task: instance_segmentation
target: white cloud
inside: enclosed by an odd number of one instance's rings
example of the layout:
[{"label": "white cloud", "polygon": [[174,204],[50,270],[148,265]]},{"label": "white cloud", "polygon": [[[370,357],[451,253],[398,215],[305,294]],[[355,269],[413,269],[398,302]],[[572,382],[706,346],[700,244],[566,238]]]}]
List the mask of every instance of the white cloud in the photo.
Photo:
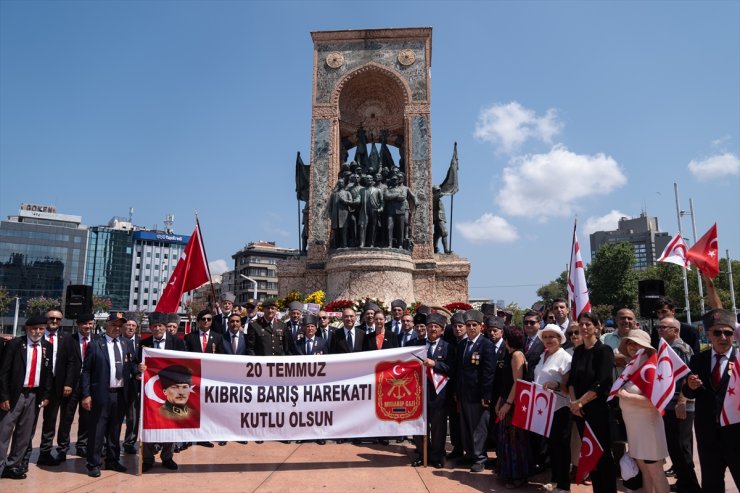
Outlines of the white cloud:
[{"label": "white cloud", "polygon": [[548,109],[544,116],[537,116],[535,111],[523,107],[520,103],[514,101],[506,104],[495,104],[482,110],[476,123],[474,137],[481,140],[495,145],[501,153],[513,154],[529,139],[539,140],[548,144],[552,144],[552,137],[560,132],[562,125],[557,120],[556,109]]},{"label": "white cloud", "polygon": [[606,215],[599,217],[590,217],[585,221],[584,228],[584,232],[589,235],[597,231],[608,231],[617,230],[618,222],[622,217],[629,217],[628,215],[617,210],[613,210]]},{"label": "white cloud", "polygon": [[484,213],[481,217],[471,222],[464,222],[456,224],[456,228],[464,238],[474,243],[503,243],[515,241],[519,238],[516,228],[509,224],[504,218],[488,213]]},{"label": "white cloud", "polygon": [[688,164],[688,168],[697,180],[703,182],[710,181],[724,177],[740,174],[740,159],[732,153],[725,153],[709,157],[701,161],[693,160]]},{"label": "white cloud", "polygon": [[229,267],[226,261],[222,259],[217,259],[209,262],[209,267],[211,275],[218,275],[223,273],[229,270]]},{"label": "white cloud", "polygon": [[572,215],[580,199],[592,196],[603,196],[626,184],[627,179],[618,163],[611,157],[602,153],[594,155],[580,155],[572,152],[562,145],[556,145],[546,154],[525,155],[513,158],[503,171],[502,183],[496,200],[505,213],[515,216],[524,216],[545,219],[549,217],[562,217]]}]

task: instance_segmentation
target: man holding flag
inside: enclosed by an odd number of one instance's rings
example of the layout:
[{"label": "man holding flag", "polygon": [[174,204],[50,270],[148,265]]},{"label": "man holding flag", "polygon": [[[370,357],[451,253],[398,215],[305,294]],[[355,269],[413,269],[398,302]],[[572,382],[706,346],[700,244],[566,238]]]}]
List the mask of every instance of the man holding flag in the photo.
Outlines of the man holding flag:
[{"label": "man holding flag", "polygon": [[702,321],[711,344],[711,350],[701,352],[692,358],[689,366],[691,371],[682,390],[685,397],[696,399],[695,431],[701,471],[702,491],[713,492],[725,492],[724,475],[728,467],[736,484],[740,484],[740,420],[722,427],[722,413],[725,401],[732,399],[739,389],[729,386],[730,380],[737,381],[737,350],[733,348],[735,321],[734,315],[730,310],[714,309],[705,314]]}]

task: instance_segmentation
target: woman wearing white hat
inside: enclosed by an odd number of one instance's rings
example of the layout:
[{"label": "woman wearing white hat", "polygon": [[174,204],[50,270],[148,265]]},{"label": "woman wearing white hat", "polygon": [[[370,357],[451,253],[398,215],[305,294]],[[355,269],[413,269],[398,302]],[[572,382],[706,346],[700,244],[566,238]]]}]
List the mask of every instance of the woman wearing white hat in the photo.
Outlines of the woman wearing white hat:
[{"label": "woman wearing white hat", "polygon": [[[668,452],[663,422],[660,413],[648,398],[644,396],[638,387],[629,380],[618,392],[618,395],[627,433],[629,455],[637,462],[643,478],[643,493],[669,493],[669,484],[662,469]],[[644,350],[636,363],[638,368],[656,351],[650,344],[650,336],[644,331],[640,329],[633,329],[620,341],[619,352],[634,358],[640,350]]]},{"label": "woman wearing white hat", "polygon": [[[537,333],[537,337],[541,339],[545,348],[534,371],[534,382],[541,385],[547,389],[560,392],[566,387],[571,365],[571,355],[560,346],[565,343],[566,338],[559,326],[554,324],[548,324]],[[551,460],[552,477],[547,489],[556,492],[564,492],[570,489],[569,471],[570,467],[570,451],[569,442],[571,426],[569,426],[570,410],[564,402],[561,408],[555,411],[548,441],[548,450]]]}]

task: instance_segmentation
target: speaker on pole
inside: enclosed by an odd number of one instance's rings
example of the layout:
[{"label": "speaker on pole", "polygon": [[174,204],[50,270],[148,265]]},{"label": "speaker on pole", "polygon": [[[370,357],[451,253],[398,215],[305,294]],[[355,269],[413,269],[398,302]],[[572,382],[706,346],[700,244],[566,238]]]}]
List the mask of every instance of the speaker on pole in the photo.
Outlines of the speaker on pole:
[{"label": "speaker on pole", "polygon": [[84,285],[69,285],[66,290],[65,307],[65,317],[69,319],[76,319],[78,315],[86,313],[92,313],[93,299],[93,291],[92,286]]},{"label": "speaker on pole", "polygon": [[654,318],[657,300],[665,295],[665,286],[663,280],[655,279],[647,279],[645,280],[638,281],[638,291],[640,315],[643,317]]}]

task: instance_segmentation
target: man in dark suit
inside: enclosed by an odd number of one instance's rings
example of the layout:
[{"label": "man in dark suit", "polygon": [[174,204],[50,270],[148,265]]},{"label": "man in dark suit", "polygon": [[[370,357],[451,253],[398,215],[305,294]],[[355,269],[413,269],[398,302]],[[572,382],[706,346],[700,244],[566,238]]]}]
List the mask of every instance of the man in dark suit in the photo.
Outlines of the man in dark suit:
[{"label": "man in dark suit", "polygon": [[242,317],[236,313],[232,313],[227,320],[228,329],[224,332],[222,340],[222,353],[232,355],[249,355],[246,337],[242,330]]},{"label": "man in dark suit", "polygon": [[134,386],[139,386],[141,375],[139,371],[136,351],[131,342],[121,337],[121,332],[126,320],[124,312],[114,311],[109,314],[105,335],[93,341],[90,345],[84,361],[81,377],[82,385],[82,404],[85,409],[91,412],[87,461],[88,475],[92,477],[99,477],[102,460],[103,439],[106,438],[105,457],[105,468],[123,473],[127,469],[119,462],[121,425],[130,400],[135,394]]},{"label": "man in dark suit", "polygon": [[465,314],[466,333],[468,337],[467,342],[458,348],[458,353],[456,374],[460,377],[457,381],[456,392],[461,411],[461,420],[462,440],[466,457],[472,464],[470,472],[483,472],[487,458],[485,444],[488,433],[488,426],[495,366],[493,343],[481,333],[484,320],[484,314],[477,310],[468,310]]},{"label": "man in dark suit", "polygon": [[375,323],[374,321],[375,313],[381,311],[380,307],[374,303],[368,302],[363,307],[362,319],[358,325],[358,328],[363,331],[367,335],[375,331]]},{"label": "man in dark suit", "polygon": [[525,334],[524,345],[524,353],[527,364],[527,371],[524,378],[528,381],[533,381],[535,368],[539,362],[541,354],[544,352],[544,345],[541,340],[537,337],[537,333],[541,327],[541,318],[539,313],[533,310],[529,310],[524,314],[523,321],[523,329]]},{"label": "man in dark suit", "polygon": [[193,331],[186,335],[184,340],[188,351],[191,352],[217,354],[222,353],[222,335],[212,332],[211,328],[213,320],[213,316],[209,310],[203,310],[198,313],[196,318],[197,322],[197,330]]},{"label": "man in dark suit", "polygon": [[[6,343],[0,368],[0,467],[5,466],[0,477],[19,480],[27,478],[23,465],[24,457],[33,437],[32,432],[34,423],[38,417],[37,409],[45,407],[49,402],[49,396],[52,392],[52,345],[43,338],[48,318],[42,316],[29,317],[25,325],[26,335],[18,337]],[[7,452],[12,437],[12,447],[8,456]]]},{"label": "man in dark suit", "polygon": [[[43,410],[42,431],[39,456],[37,460],[37,465],[56,466],[61,462],[52,455],[53,441],[56,430],[61,396],[53,390],[49,396],[49,403]],[[47,311],[47,327],[43,338],[53,346],[51,361],[54,376],[57,370],[58,356],[64,336],[63,332],[59,330],[64,316],[59,308],[53,308]],[[27,469],[32,450],[32,446],[29,442],[29,446],[24,457],[24,469]],[[36,431],[37,419],[33,426],[32,437]],[[55,383],[52,383],[52,389],[56,387]],[[37,414],[42,410],[36,408]]]},{"label": "man in dark suit", "polygon": [[[503,340],[503,330],[505,326],[505,320],[495,315],[486,318],[487,336],[494,346],[494,361],[495,359],[492,399],[493,403],[497,402],[499,395],[500,380],[503,372],[499,372],[499,369],[504,367],[504,358],[506,354],[506,347]],[[496,449],[498,425],[496,422],[495,412],[490,415],[488,441],[489,448]]]},{"label": "man in dark suit", "polygon": [[328,342],[323,338],[316,335],[319,319],[316,315],[308,314],[304,317],[302,322],[304,337],[296,341],[296,355],[321,355],[329,353]]},{"label": "man in dark suit", "polygon": [[297,300],[289,303],[287,307],[288,309],[289,319],[285,325],[291,336],[294,340],[298,338],[298,334],[302,332],[303,304]]},{"label": "man in dark suit", "polygon": [[415,342],[418,337],[416,332],[414,329],[414,319],[411,315],[404,315],[401,319],[402,326],[401,331],[398,335],[398,347],[404,347],[414,345],[417,343]]},{"label": "man in dark suit", "polygon": [[[153,312],[148,315],[149,321],[149,326],[152,333],[152,337],[143,339],[140,345],[142,352],[144,347],[156,349],[161,349],[175,351],[186,351],[186,347],[184,342],[176,336],[168,335],[166,329],[166,325],[169,319],[168,314],[156,312]],[[174,453],[174,443],[160,443],[161,449],[160,457],[163,467],[170,470],[177,470],[178,466],[173,459]],[[155,444],[149,443],[143,443],[142,449],[142,472],[150,471],[154,464]],[[140,354],[139,361],[143,360]]]},{"label": "man in dark suit", "polygon": [[702,491],[711,492],[725,492],[725,472],[728,467],[736,485],[740,483],[740,422],[722,427],[720,421],[725,395],[728,391],[731,362],[737,362],[737,350],[732,348],[736,321],[732,311],[721,309],[712,309],[703,316],[702,321],[711,344],[711,350],[702,352],[693,356],[690,363],[691,374],[687,378],[682,391],[687,398],[695,398],[695,432],[701,472]]},{"label": "man in dark suit", "polygon": [[392,319],[386,323],[386,331],[391,332],[396,335],[400,334],[402,327],[402,318],[405,312],[407,306],[405,302],[400,299],[396,299],[391,302],[391,307]]},{"label": "man in dark suit", "polygon": [[262,301],[263,311],[263,316],[251,322],[247,330],[247,343],[250,354],[258,356],[279,356],[292,354],[290,343],[292,339],[288,334],[285,324],[276,317],[277,313],[277,300],[272,298]]},{"label": "man in dark suit", "polygon": [[[448,321],[441,313],[433,312],[426,317],[427,347],[427,357],[422,364],[426,369],[425,373],[429,380],[427,384],[427,417],[428,425],[429,457],[431,465],[438,469],[443,467],[447,426],[447,392],[452,386],[448,384],[452,374],[455,360],[453,347],[440,338]],[[416,448],[417,458],[411,463],[415,467],[422,466],[422,456],[423,444],[421,435],[414,437]]]},{"label": "man in dark suit", "polygon": [[[447,455],[447,459],[457,459],[462,458],[464,454],[464,450],[462,442],[462,431],[460,425],[460,412],[454,390],[457,385],[457,381],[461,378],[459,374],[454,374],[450,383],[452,386],[450,392],[448,392],[448,410],[450,433],[450,441],[453,447],[451,452]],[[449,336],[446,340],[454,349],[456,359],[455,366],[457,368],[457,361],[464,348],[467,341],[467,335],[465,326],[464,311],[458,311],[451,316],[449,330]]]},{"label": "man in dark suit", "polygon": [[319,324],[317,327],[317,336],[321,337],[326,340],[328,345],[330,345],[333,329],[330,325],[330,318],[325,310],[321,310],[318,315],[319,319]]},{"label": "man in dark suit", "polygon": [[[137,454],[136,445],[138,441],[138,436],[140,413],[140,388],[136,385],[135,394],[130,401],[125,418],[125,429],[123,447],[125,453],[130,454]],[[122,338],[129,340],[139,355],[141,339],[140,333],[139,314],[132,312],[127,312],[125,316],[127,320],[123,328]]]},{"label": "man in dark suit", "polygon": [[334,331],[332,338],[330,349],[330,354],[342,354],[356,352],[361,352],[363,349],[365,333],[361,330],[356,329],[355,325],[356,313],[352,308],[347,308],[343,310],[342,321],[343,327]]},{"label": "man in dark suit", "polygon": [[81,457],[87,457],[88,430],[90,413],[81,406],[82,392],[80,376],[85,355],[92,340],[91,334],[95,324],[93,313],[79,314],[76,320],[77,332],[65,338],[59,353],[59,363],[55,380],[55,391],[61,396],[59,428],[57,435],[58,452],[57,459],[64,462],[70,447],[70,433],[75,414],[79,412],[76,448],[76,454]]},{"label": "man in dark suit", "polygon": [[216,333],[224,335],[228,329],[228,320],[233,311],[236,298],[233,292],[223,292],[220,297],[219,307],[222,312],[214,316],[211,329]]}]

